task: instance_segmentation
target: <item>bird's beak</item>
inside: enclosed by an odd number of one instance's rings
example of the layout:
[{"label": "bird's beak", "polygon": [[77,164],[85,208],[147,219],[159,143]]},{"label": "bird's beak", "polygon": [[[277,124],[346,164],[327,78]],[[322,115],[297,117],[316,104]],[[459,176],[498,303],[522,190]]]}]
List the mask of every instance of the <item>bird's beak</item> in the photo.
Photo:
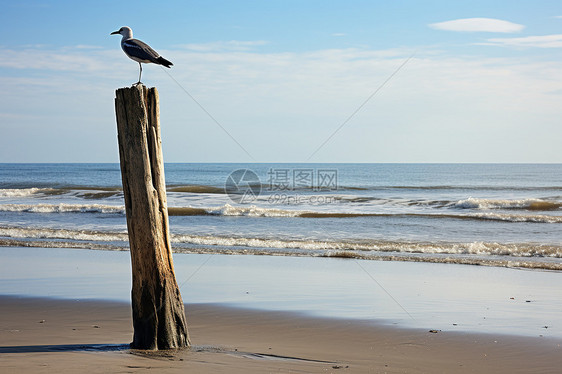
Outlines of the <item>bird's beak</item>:
[{"label": "bird's beak", "polygon": [[110,35],[119,34],[120,33],[119,29],[118,31],[115,31],[110,34]]}]

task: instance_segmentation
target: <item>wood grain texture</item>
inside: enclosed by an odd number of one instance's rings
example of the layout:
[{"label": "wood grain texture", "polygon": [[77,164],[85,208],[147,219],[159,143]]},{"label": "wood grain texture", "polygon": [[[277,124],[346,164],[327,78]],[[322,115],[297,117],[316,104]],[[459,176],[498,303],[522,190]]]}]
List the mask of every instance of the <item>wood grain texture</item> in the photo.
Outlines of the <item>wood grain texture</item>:
[{"label": "wood grain texture", "polygon": [[156,88],[147,89],[143,84],[117,90],[115,102],[117,122],[120,160],[132,265],[132,301],[134,336],[130,347],[138,349],[171,349],[191,346],[185,317],[184,307],[175,276],[169,234],[167,204],[159,119],[159,100]]}]

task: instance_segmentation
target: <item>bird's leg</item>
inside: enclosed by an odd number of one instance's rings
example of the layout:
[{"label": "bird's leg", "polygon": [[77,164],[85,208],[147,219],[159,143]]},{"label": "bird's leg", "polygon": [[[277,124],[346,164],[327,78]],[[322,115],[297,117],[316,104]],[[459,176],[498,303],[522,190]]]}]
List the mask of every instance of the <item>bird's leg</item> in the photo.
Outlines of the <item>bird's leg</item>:
[{"label": "bird's leg", "polygon": [[142,66],[140,62],[139,63],[140,70],[139,75],[139,82],[138,80],[137,84],[141,84],[142,67]]}]

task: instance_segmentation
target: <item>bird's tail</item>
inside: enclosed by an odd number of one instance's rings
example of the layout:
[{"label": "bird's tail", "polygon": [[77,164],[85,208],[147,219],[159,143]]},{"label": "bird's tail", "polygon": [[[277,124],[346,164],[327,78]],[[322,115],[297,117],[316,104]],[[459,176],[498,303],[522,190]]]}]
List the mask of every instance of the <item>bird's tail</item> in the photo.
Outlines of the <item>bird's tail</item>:
[{"label": "bird's tail", "polygon": [[172,62],[171,62],[160,56],[160,57],[157,58],[157,63],[164,66],[169,68],[173,65]]}]

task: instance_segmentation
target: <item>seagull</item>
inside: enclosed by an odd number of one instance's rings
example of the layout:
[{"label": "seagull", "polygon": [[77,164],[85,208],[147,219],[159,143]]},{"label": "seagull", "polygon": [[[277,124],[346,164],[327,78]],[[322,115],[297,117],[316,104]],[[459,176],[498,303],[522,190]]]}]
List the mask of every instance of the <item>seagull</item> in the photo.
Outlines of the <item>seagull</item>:
[{"label": "seagull", "polygon": [[122,49],[127,56],[133,60],[138,62],[140,67],[139,80],[136,84],[141,84],[142,67],[141,63],[155,63],[170,68],[173,64],[161,56],[149,46],[145,43],[137,39],[133,39],[133,33],[131,27],[123,26],[117,31],[112,32],[110,35],[118,34],[122,35],[121,46]]}]

